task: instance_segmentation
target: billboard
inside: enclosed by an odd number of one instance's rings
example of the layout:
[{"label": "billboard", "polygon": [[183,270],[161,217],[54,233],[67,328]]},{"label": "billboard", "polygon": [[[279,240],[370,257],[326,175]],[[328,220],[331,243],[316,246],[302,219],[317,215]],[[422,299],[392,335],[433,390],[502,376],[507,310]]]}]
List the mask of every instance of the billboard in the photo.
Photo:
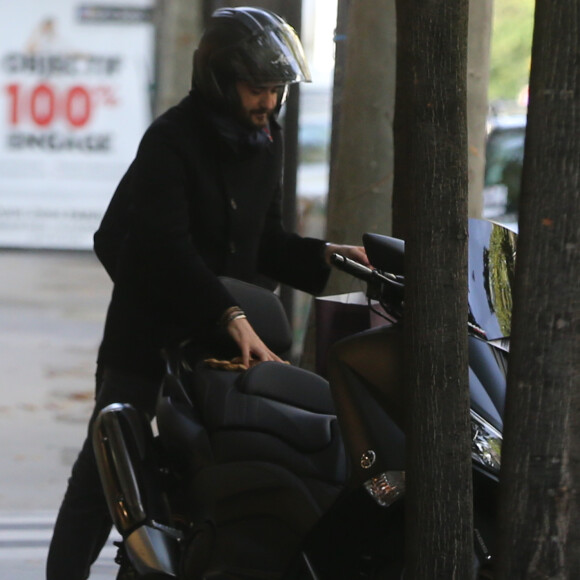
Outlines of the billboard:
[{"label": "billboard", "polygon": [[75,0],[20,0],[4,3],[0,23],[0,247],[75,249],[92,248],[92,237],[119,180],[133,158],[140,138],[151,119],[151,91],[153,83],[154,32],[151,20],[152,0],[123,0],[122,5],[103,0],[95,4]]}]

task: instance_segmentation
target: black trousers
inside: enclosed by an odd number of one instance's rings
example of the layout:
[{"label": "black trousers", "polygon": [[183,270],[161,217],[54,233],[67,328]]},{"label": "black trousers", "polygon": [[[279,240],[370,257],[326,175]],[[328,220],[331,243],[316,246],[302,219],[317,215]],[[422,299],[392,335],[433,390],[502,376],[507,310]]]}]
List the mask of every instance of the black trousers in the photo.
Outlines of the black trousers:
[{"label": "black trousers", "polygon": [[88,426],[88,434],[72,470],[67,489],[56,521],[46,566],[47,580],[84,580],[89,578],[90,568],[102,549],[111,531],[112,522],[102,489],[92,445],[92,428],[99,411],[113,402],[129,403],[151,417],[153,413],[161,380],[138,376],[133,374],[108,368],[97,370],[97,382],[95,407]]}]

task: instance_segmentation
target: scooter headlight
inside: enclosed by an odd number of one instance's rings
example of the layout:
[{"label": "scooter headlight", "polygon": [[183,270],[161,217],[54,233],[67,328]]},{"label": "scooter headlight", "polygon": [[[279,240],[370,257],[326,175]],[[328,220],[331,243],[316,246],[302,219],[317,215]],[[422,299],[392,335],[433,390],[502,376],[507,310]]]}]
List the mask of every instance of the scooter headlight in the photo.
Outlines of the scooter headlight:
[{"label": "scooter headlight", "polygon": [[471,409],[471,427],[472,449],[472,458],[484,467],[496,473],[499,473],[501,461],[502,434],[488,422]]}]

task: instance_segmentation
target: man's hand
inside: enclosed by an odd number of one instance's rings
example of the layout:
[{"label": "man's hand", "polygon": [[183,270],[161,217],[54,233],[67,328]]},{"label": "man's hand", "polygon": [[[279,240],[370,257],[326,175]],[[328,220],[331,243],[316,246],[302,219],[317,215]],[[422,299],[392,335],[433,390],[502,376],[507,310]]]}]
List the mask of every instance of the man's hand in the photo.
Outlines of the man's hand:
[{"label": "man's hand", "polygon": [[361,246],[340,245],[329,243],[325,247],[324,258],[325,260],[330,266],[331,262],[330,260],[333,253],[337,253],[368,267],[372,267],[368,259],[365,248]]},{"label": "man's hand", "polygon": [[280,358],[269,349],[258,336],[246,318],[236,318],[228,323],[227,330],[240,349],[243,364],[248,368],[250,367],[250,359],[256,359],[260,361],[275,361],[282,362]]}]

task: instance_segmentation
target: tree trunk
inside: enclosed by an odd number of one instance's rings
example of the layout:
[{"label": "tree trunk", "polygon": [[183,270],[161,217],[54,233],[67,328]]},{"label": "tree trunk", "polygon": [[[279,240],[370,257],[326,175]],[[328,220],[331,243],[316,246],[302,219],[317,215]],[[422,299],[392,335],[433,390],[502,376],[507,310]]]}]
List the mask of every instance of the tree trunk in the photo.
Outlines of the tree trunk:
[{"label": "tree trunk", "polygon": [[490,47],[492,23],[492,0],[469,0],[468,56],[467,85],[468,163],[468,213],[470,217],[481,217],[483,208],[483,193],[485,166],[486,126],[488,107],[487,95],[489,83],[490,53]]},{"label": "tree trunk", "polygon": [[157,0],[155,7],[156,37],[156,79],[154,113],[155,117],[177,103],[189,92],[191,84],[192,64],[193,52],[202,34],[204,23],[204,13],[202,7],[196,8],[188,0]]},{"label": "tree trunk", "polygon": [[[486,125],[488,105],[487,96],[489,81],[490,46],[492,22],[492,0],[469,0],[467,91],[467,116],[468,138],[467,144],[468,166],[468,213],[470,217],[480,217],[482,212],[485,164]],[[410,226],[409,221],[413,217],[405,213],[405,199],[408,189],[407,180],[411,177],[406,162],[408,157],[407,110],[410,104],[405,94],[406,88],[397,80],[396,112],[394,125],[395,159],[395,175],[393,189],[393,235],[404,239]],[[406,30],[401,27],[398,31],[399,41],[405,42],[399,35],[406,35]]]},{"label": "tree trunk", "polygon": [[520,219],[511,348],[501,478],[499,579],[530,578],[573,579],[580,575],[580,512],[579,508],[580,458],[580,148],[580,70],[578,64],[580,49],[580,11],[576,0],[564,0],[555,4],[546,0],[537,0],[533,40],[529,106],[520,205]]},{"label": "tree trunk", "polygon": [[[327,206],[327,237],[331,242],[361,244],[363,232],[389,233],[391,229],[391,204],[393,156],[392,125],[394,103],[396,26],[395,21],[395,1],[339,0],[337,14],[335,70],[333,100],[333,120],[330,165],[330,182]],[[300,365],[304,368],[315,371],[315,319],[311,308]],[[352,290],[352,278],[334,270],[324,293],[328,295]]]},{"label": "tree trunk", "polygon": [[409,229],[406,246],[406,276],[405,343],[407,382],[409,397],[407,424],[407,567],[405,579],[465,580],[472,577],[473,556],[471,470],[467,342],[467,145],[466,100],[468,2],[441,3],[434,0],[401,0],[397,5],[398,28],[397,97],[405,95],[403,110],[406,133],[405,147],[396,153],[401,167],[405,167],[406,207]]},{"label": "tree trunk", "polygon": [[[359,0],[350,3],[347,30],[347,47],[344,80],[341,96],[340,117],[333,119],[338,126],[333,135],[330,181],[327,214],[327,240],[340,243],[361,244],[363,233],[367,231],[385,233],[391,232],[392,152],[392,121],[394,109],[395,53],[395,19],[394,0]],[[326,288],[329,294],[348,290],[351,284],[349,277],[335,273]]]}]

